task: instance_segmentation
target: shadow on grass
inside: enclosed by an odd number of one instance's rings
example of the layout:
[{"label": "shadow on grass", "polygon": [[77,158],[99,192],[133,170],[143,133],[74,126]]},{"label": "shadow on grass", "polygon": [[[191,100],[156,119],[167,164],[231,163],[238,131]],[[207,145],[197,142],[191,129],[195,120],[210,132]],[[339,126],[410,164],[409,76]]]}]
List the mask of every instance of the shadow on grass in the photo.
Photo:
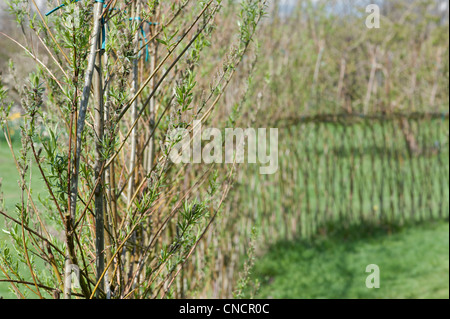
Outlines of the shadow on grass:
[{"label": "shadow on grass", "polygon": [[[448,282],[443,281],[443,276],[448,278],[448,221],[430,221],[418,223],[399,224],[371,223],[367,222],[359,225],[332,224],[324,226],[321,233],[310,239],[299,239],[292,241],[281,241],[270,247],[261,258],[256,261],[253,277],[253,281],[259,281],[261,288],[256,297],[263,298],[371,298],[448,298]],[[367,289],[365,282],[368,275],[365,271],[368,264],[378,264],[381,270],[382,289]],[[437,240],[440,236],[443,240]]]},{"label": "shadow on grass", "polygon": [[292,247],[300,245],[306,247],[313,248],[320,250],[324,250],[328,249],[331,242],[333,245],[340,244],[347,244],[351,245],[359,241],[365,241],[369,239],[376,239],[398,233],[405,229],[408,229],[415,226],[426,225],[432,224],[434,222],[419,222],[415,223],[411,222],[401,224],[399,223],[392,223],[380,221],[375,222],[370,220],[367,220],[361,223],[349,223],[345,221],[341,222],[329,222],[318,227],[318,231],[312,238],[306,239],[302,239],[298,238],[292,241],[283,240],[278,242],[273,249],[276,249],[276,246],[288,247]]}]

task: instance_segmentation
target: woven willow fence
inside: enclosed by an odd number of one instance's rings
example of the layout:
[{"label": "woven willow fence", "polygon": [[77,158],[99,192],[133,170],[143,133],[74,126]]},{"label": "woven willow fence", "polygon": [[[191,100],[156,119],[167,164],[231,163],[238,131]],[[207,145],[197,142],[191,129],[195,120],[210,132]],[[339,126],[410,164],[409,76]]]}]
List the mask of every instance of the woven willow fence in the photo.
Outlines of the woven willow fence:
[{"label": "woven willow fence", "polygon": [[320,231],[326,231],[327,225],[338,222],[349,224],[358,222],[379,221],[385,223],[401,223],[436,218],[449,218],[449,171],[448,114],[422,114],[414,113],[407,115],[361,117],[357,115],[320,116],[300,119],[297,124],[280,130],[280,161],[279,173],[273,176],[260,176],[255,169],[251,179],[242,179],[239,193],[247,191],[253,193],[253,202],[235,204],[253,211],[243,215],[252,216],[268,241],[276,240],[281,237],[310,236]]},{"label": "woven willow fence", "polygon": [[[249,165],[239,170],[238,181],[213,232],[200,247],[201,256],[207,249],[216,253],[211,254],[213,269],[208,269],[208,275],[215,288],[208,296],[221,298],[232,296],[233,289],[240,263],[238,256],[246,256],[252,248],[249,241],[255,226],[259,234],[256,247],[263,248],[280,240],[303,239],[325,235],[335,229],[357,229],[362,232],[373,226],[385,228],[388,232],[399,225],[449,218],[449,128],[448,113],[411,113],[401,114],[363,116],[356,114],[327,115],[323,114],[279,122],[279,172],[273,175],[259,175],[259,165]],[[198,257],[195,268],[202,267],[202,260]]]}]

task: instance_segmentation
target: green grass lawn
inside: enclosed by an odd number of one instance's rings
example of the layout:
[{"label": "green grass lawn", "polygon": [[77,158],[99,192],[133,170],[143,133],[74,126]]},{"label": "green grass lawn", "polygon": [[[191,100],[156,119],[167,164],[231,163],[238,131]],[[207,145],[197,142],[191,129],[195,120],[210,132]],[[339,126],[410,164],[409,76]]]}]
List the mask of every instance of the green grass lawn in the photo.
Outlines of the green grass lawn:
[{"label": "green grass lawn", "polygon": [[[2,203],[0,203],[0,209],[9,213],[12,213],[16,204],[20,202],[21,195],[20,194],[20,188],[18,183],[19,179],[19,175],[7,144],[4,140],[0,139],[0,177],[2,186],[0,190],[4,200],[4,207],[2,207]],[[33,177],[32,180],[32,196],[38,206],[37,195],[44,192],[44,186],[42,180],[41,180],[39,171],[36,165],[33,165],[31,172]],[[9,290],[10,285],[6,283],[0,283],[0,296],[7,298],[14,298],[14,295]],[[5,218],[0,215],[0,241],[9,243],[9,237],[1,230],[5,228]],[[20,145],[15,143],[14,148],[16,155],[17,155],[20,149]],[[0,278],[4,278],[1,273]]]},{"label": "green grass lawn", "polygon": [[[338,232],[321,239],[293,242],[282,242],[275,245],[261,258],[257,260],[253,272],[253,279],[258,279],[261,285],[256,297],[263,298],[353,298],[449,298],[449,223],[437,222],[424,225],[403,228],[388,235],[384,230],[374,227],[346,232]],[[368,264],[378,264],[380,271],[380,289],[367,289],[365,283],[368,275],[365,271]]]},{"label": "green grass lawn", "polygon": [[[15,206],[20,200],[21,196],[20,192],[20,188],[18,183],[19,179],[19,175],[9,148],[7,144],[4,140],[0,139],[0,174],[1,186],[0,191],[2,194],[4,201],[4,207],[0,207],[1,208],[9,212],[13,210]],[[37,165],[32,165],[31,174],[31,186],[33,198],[37,204],[37,195],[44,192],[44,185]],[[21,147],[17,142],[13,147],[17,158]],[[27,183],[29,183],[30,175],[30,170],[29,170],[26,177]],[[4,223],[0,223],[1,226]]]},{"label": "green grass lawn", "polygon": [[[0,203],[0,209],[11,210],[14,206],[14,202],[19,199],[18,194],[18,184],[17,182],[19,178],[12,159],[11,154],[6,143],[2,140],[0,140],[0,177],[2,188],[1,186],[0,193],[1,193],[0,197],[3,197],[4,201],[4,207],[2,207],[2,203]],[[7,297],[12,297],[13,295],[8,291],[9,284],[4,283],[0,283],[0,296]],[[1,229],[3,229],[5,221],[3,216],[0,216],[0,241],[7,241],[8,237]]]},{"label": "green grass lawn", "polygon": [[19,177],[12,158],[11,153],[7,146],[6,142],[0,140],[0,175],[1,187],[0,192],[2,193],[5,204],[5,209],[9,209],[14,207],[13,201],[18,200],[18,183]]}]

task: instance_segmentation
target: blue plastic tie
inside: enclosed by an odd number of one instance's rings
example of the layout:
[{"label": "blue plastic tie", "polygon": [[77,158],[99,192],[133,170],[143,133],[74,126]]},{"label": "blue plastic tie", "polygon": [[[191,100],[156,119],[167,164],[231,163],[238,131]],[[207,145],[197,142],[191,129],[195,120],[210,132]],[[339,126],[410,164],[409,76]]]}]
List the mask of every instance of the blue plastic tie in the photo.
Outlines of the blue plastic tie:
[{"label": "blue plastic tie", "polygon": [[[102,45],[101,49],[104,50],[106,49],[106,25],[103,15],[101,19],[102,31]],[[98,3],[102,3],[104,4],[103,7],[106,8],[107,6],[104,1],[105,0],[96,0],[94,1]]]},{"label": "blue plastic tie", "polygon": [[[102,36],[102,45],[101,49],[104,50],[106,49],[106,25],[103,15],[101,18],[102,32],[101,30]],[[95,0],[95,2],[104,4],[103,7],[105,8],[108,6],[106,5],[104,0]]]},{"label": "blue plastic tie", "polygon": [[[60,5],[46,13],[45,16],[48,16],[58,10],[65,6],[64,2],[63,4]],[[78,0],[71,0],[70,4],[76,3],[80,1]]]},{"label": "blue plastic tie", "polygon": [[[143,40],[144,42],[146,38],[146,34],[143,25],[142,26],[141,24],[140,29],[143,39],[139,42],[143,43]],[[147,62],[149,58],[149,46],[150,45],[146,44],[146,54],[145,61]],[[136,20],[140,21],[141,19],[142,21],[141,17],[136,17],[128,19],[131,21]],[[157,25],[158,23],[151,22],[145,21],[143,22],[147,23],[149,26],[153,25]]]}]

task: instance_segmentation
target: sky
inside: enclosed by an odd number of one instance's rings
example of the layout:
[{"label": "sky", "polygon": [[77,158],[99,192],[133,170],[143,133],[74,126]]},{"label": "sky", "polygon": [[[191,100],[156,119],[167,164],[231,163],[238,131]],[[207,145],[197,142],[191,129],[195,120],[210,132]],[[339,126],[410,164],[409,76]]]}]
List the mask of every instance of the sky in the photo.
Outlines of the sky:
[{"label": "sky", "polygon": [[[347,6],[350,4],[353,6],[365,6],[372,3],[381,3],[387,0],[337,0],[337,6]],[[280,0],[280,14],[283,16],[288,15],[293,9],[298,1],[299,0]],[[441,2],[439,9],[443,12],[448,10],[449,4],[449,0],[435,0]],[[35,0],[38,5],[42,10],[46,10],[45,6],[46,0]],[[6,0],[0,0],[0,13],[5,9],[6,5]],[[319,0],[310,0],[315,3],[319,2]],[[0,20],[0,27],[1,25],[3,21]],[[339,7],[334,9],[339,10]],[[1,16],[0,14],[0,19],[2,19]]]}]

